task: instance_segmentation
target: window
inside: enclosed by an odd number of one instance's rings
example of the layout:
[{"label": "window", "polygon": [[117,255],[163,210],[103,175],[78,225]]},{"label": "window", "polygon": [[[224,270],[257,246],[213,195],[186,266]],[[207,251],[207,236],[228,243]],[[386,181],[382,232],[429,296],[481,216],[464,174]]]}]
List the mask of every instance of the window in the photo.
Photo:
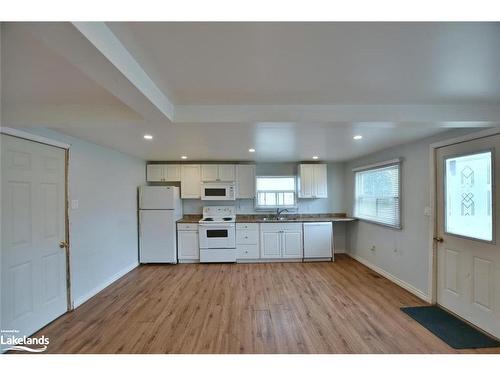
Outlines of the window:
[{"label": "window", "polygon": [[492,163],[492,151],[465,155],[445,159],[445,233],[487,241],[493,241],[493,213],[492,192],[493,188]]},{"label": "window", "polygon": [[354,216],[358,218],[377,223],[397,228],[401,228],[400,215],[401,208],[400,201],[400,159],[373,166],[360,168],[355,169],[355,191]]},{"label": "window", "polygon": [[278,177],[266,176],[256,177],[256,209],[263,209],[288,208],[295,208],[296,204],[296,180],[295,176],[282,176]]}]

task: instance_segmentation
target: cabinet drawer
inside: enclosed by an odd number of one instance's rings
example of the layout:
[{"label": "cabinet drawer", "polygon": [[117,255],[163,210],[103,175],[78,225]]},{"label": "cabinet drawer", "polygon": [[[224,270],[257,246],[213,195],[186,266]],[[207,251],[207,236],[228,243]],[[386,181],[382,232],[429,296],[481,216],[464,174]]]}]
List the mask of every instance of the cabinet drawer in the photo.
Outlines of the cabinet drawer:
[{"label": "cabinet drawer", "polygon": [[239,244],[257,244],[258,242],[258,238],[259,236],[258,231],[241,230],[237,230],[236,233],[236,243]]},{"label": "cabinet drawer", "polygon": [[237,245],[237,259],[258,259],[259,257],[259,249],[258,245]]},{"label": "cabinet drawer", "polygon": [[242,229],[243,230],[258,231],[259,227],[258,228],[259,224],[257,223],[237,223],[236,225],[236,229],[238,230]]},{"label": "cabinet drawer", "polygon": [[198,229],[198,224],[194,223],[178,223],[177,225],[177,229],[180,230],[193,231],[197,231]]}]

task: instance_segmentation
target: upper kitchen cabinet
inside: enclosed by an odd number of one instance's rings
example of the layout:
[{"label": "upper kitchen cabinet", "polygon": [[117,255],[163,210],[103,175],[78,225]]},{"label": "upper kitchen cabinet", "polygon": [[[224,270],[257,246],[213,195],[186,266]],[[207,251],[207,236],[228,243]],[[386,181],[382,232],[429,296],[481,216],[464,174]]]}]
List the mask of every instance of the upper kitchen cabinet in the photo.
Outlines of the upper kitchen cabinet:
[{"label": "upper kitchen cabinet", "polygon": [[253,199],[255,196],[255,165],[248,165],[242,164],[236,166],[236,183],[237,199]]},{"label": "upper kitchen cabinet", "polygon": [[146,178],[148,182],[176,182],[181,181],[181,166],[177,164],[147,164],[147,174]]},{"label": "upper kitchen cabinet", "polygon": [[231,164],[206,164],[201,166],[201,181],[235,181],[235,165]]},{"label": "upper kitchen cabinet", "polygon": [[158,164],[149,164],[147,165],[146,176],[146,180],[149,182],[160,182],[164,181],[164,173],[163,168],[164,170],[164,165]]},{"label": "upper kitchen cabinet", "polygon": [[327,164],[299,164],[299,176],[300,184],[298,198],[328,198],[327,179]]},{"label": "upper kitchen cabinet", "polygon": [[201,199],[201,170],[200,165],[190,164],[185,164],[181,166],[181,198],[186,199]]}]

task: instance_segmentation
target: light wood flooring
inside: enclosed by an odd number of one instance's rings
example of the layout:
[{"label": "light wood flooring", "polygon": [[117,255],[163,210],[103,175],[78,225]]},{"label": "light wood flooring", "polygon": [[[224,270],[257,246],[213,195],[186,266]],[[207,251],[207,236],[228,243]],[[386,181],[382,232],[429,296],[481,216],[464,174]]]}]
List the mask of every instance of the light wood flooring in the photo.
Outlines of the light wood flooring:
[{"label": "light wood flooring", "polygon": [[[423,301],[349,257],[340,255],[334,263],[200,264],[166,265],[145,265],[135,269],[74,311],[66,314],[38,332],[36,336],[43,334],[50,338],[49,353],[452,353],[457,352],[399,310],[403,306],[426,305]],[[500,353],[500,348],[496,348],[464,352]]]}]

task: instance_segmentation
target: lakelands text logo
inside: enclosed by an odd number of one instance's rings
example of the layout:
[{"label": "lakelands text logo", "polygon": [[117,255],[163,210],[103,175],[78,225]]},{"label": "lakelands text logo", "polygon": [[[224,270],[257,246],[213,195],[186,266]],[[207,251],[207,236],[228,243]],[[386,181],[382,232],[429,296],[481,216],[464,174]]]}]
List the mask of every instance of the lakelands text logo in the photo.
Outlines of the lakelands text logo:
[{"label": "lakelands text logo", "polygon": [[40,337],[28,337],[25,335],[19,337],[19,330],[0,330],[0,345],[3,350],[7,351],[11,350],[16,351],[24,351],[34,353],[44,352],[47,348],[49,344],[49,338],[43,335]]}]

